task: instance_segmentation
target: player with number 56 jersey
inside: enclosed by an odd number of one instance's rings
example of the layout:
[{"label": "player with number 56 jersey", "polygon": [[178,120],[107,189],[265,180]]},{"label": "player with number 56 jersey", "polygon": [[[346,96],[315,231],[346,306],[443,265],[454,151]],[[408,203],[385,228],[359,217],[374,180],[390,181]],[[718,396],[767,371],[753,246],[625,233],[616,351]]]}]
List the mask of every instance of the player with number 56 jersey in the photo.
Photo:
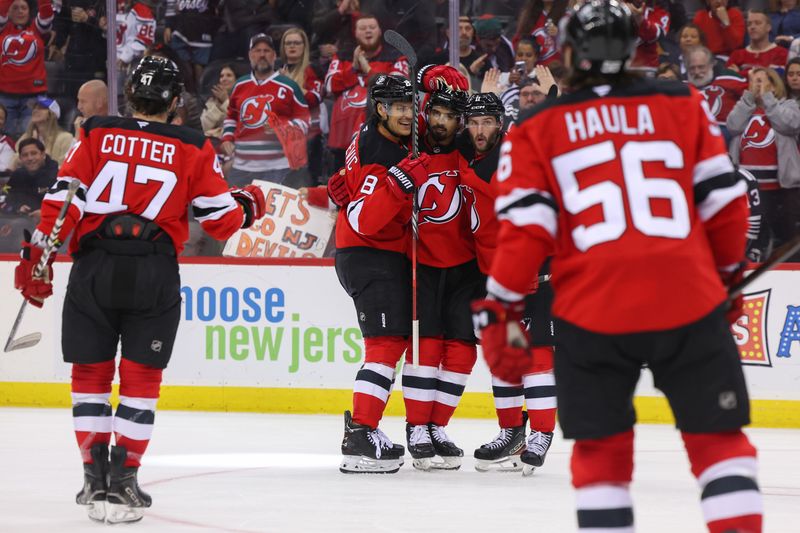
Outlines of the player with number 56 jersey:
[{"label": "player with number 56 jersey", "polygon": [[523,296],[550,254],[555,339],[554,374],[559,423],[565,438],[575,439],[570,464],[576,494],[578,531],[634,532],[634,514],[630,489],[634,468],[634,395],[644,364],[667,399],[700,489],[700,504],[709,533],[762,531],[763,504],[758,486],[756,449],[740,429],[750,422],[749,397],[730,323],[741,316],[742,298],[728,299],[728,289],[742,279],[748,214],[745,183],[734,173],[719,129],[702,96],[691,86],[642,78],[626,69],[636,45],[637,27],[630,5],[620,0],[586,0],[567,22],[562,54],[568,72],[566,95],[533,108],[502,144],[498,165],[496,211],[501,227],[487,285],[488,299],[473,302],[473,321],[481,330],[484,355],[493,373],[505,381],[517,380],[529,365],[532,343],[519,324]]}]

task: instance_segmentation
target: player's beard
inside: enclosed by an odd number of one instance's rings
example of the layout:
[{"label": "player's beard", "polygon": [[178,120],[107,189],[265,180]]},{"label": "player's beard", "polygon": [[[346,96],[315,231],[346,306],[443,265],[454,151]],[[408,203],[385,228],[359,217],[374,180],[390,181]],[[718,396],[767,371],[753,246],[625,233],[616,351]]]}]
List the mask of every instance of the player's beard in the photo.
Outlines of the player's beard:
[{"label": "player's beard", "polygon": [[495,145],[499,134],[498,132],[494,132],[491,136],[482,135],[476,136],[473,141],[473,144],[477,150],[478,148],[478,142],[486,142],[483,148],[478,150],[482,153],[490,151]]},{"label": "player's beard", "polygon": [[452,135],[448,131],[446,127],[442,126],[434,126],[430,128],[431,136],[436,143],[440,145],[447,144],[451,141]]}]

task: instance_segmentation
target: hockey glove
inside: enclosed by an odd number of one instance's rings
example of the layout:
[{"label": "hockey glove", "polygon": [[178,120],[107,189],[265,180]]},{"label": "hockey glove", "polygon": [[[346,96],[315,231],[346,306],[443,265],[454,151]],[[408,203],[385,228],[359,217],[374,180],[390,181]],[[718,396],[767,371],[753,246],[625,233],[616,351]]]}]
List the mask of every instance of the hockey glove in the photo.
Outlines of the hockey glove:
[{"label": "hockey glove", "polygon": [[[305,199],[310,206],[326,209],[329,207],[329,197],[325,186],[318,186],[316,187],[310,187],[305,189]],[[303,189],[300,189],[301,197],[303,196]]]},{"label": "hockey glove", "polygon": [[350,200],[348,190],[347,192],[345,177],[346,174],[345,169],[341,169],[340,171],[332,175],[329,180],[327,186],[328,195],[333,203],[339,207],[343,207],[348,204]]},{"label": "hockey glove", "polygon": [[395,190],[402,194],[409,195],[413,194],[416,188],[426,182],[428,178],[428,172],[426,167],[430,160],[430,156],[424,153],[419,155],[417,159],[412,159],[410,155],[395,165],[389,168],[388,172],[390,185]]},{"label": "hockey glove", "polygon": [[523,375],[529,372],[532,362],[532,355],[528,345],[527,335],[523,330],[520,322],[524,306],[524,301],[505,304],[496,300],[485,299],[472,302],[473,323],[476,330],[481,329],[481,344],[484,357],[493,375],[505,381],[512,383],[520,383]]},{"label": "hockey glove", "polygon": [[[728,272],[721,270],[719,272],[722,281],[727,291],[730,291],[731,287],[743,280],[746,262],[742,262],[732,270]],[[726,313],[726,320],[732,325],[744,314],[743,307],[743,296],[741,293],[732,300]]]},{"label": "hockey glove", "polygon": [[31,244],[31,233],[24,229],[24,238],[20,255],[20,262],[15,269],[15,288],[21,291],[23,297],[32,305],[41,308],[46,298],[52,295],[52,284],[53,270],[51,266],[55,259],[56,253],[52,253],[40,275],[36,276],[34,271],[39,263],[44,250],[38,246],[39,242]]},{"label": "hockey glove", "polygon": [[443,65],[429,65],[421,68],[417,75],[417,82],[426,92],[433,92],[446,86],[453,90],[467,91],[469,87],[467,79],[454,67]]},{"label": "hockey glove", "polygon": [[265,215],[266,205],[266,201],[263,191],[257,185],[249,185],[242,188],[231,188],[229,192],[242,208],[244,215],[244,220],[242,226],[243,229],[251,227],[254,222]]}]

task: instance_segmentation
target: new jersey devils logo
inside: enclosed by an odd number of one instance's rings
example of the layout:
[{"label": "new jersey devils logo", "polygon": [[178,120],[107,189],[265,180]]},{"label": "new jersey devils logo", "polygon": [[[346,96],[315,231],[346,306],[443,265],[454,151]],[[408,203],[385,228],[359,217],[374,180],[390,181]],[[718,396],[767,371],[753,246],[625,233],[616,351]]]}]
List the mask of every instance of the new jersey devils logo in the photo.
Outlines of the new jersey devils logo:
[{"label": "new jersey devils logo", "polygon": [[31,61],[36,55],[38,49],[36,36],[32,32],[26,31],[20,34],[8,36],[4,39],[2,44],[3,58],[3,64],[23,65]]},{"label": "new jersey devils logo", "polygon": [[751,118],[742,136],[742,140],[745,142],[741,150],[750,149],[763,149],[775,142],[775,135],[774,131],[763,115],[754,115]]},{"label": "new jersey devils logo", "polygon": [[454,219],[459,214],[463,201],[463,196],[459,186],[459,175],[457,171],[447,171],[439,173],[430,174],[427,181],[418,189],[419,212],[420,216],[419,223],[431,222],[437,224],[442,224]]},{"label": "new jersey devils logo", "polygon": [[716,85],[710,85],[701,90],[701,91],[709,106],[709,108],[714,117],[718,117],[722,109],[723,102],[723,98],[725,91],[723,88]]},{"label": "new jersey devils logo", "polygon": [[340,105],[343,110],[349,107],[361,109],[365,108],[367,104],[367,89],[359,85],[358,85],[342,93]]},{"label": "new jersey devils logo", "polygon": [[547,32],[546,27],[540,27],[532,32],[532,36],[537,42],[540,48],[539,57],[539,61],[548,59],[556,54],[556,43],[553,37]]},{"label": "new jersey devils logo", "polygon": [[271,109],[271,102],[275,99],[272,94],[253,96],[245,99],[241,105],[240,114],[240,122],[247,128],[254,129],[262,126],[268,122],[268,113]]}]

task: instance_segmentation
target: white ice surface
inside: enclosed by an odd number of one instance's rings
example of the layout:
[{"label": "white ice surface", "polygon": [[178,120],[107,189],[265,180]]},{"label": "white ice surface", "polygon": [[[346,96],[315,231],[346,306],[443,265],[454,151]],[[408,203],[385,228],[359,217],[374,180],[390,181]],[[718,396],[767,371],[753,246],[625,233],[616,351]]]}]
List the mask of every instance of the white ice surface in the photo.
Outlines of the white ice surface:
[{"label": "white ice surface", "polygon": [[[68,409],[0,409],[0,532],[97,532],[109,527],[134,532],[393,532],[567,532],[576,531],[568,466],[571,443],[562,440],[558,432],[544,466],[528,479],[512,473],[478,473],[473,469],[472,449],[495,436],[498,426],[491,420],[454,419],[447,432],[467,453],[462,470],[455,472],[415,472],[407,455],[406,464],[396,475],[342,475],[338,470],[342,417],[158,411],[155,432],[139,476],[142,487],[152,495],[154,504],[142,522],[132,525],[105,526],[90,522],[73,498],[82,483],[82,472]],[[635,479],[632,486],[637,527],[639,533],[704,532],[696,485],[689,471],[678,432],[668,426],[638,426]],[[800,430],[755,429],[746,431],[760,451],[760,482],[765,498],[767,533],[800,533]],[[389,417],[381,426],[391,438],[404,444],[404,421]]]}]

